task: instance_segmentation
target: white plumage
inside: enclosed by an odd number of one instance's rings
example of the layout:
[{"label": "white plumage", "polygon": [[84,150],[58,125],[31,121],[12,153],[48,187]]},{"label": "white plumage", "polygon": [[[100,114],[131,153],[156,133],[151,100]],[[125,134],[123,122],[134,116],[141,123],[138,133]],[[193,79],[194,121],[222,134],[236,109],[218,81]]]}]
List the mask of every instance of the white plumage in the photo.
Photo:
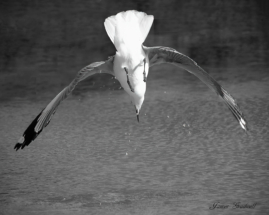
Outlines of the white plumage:
[{"label": "white plumage", "polygon": [[129,48],[129,51],[135,50],[139,48],[142,49],[141,46],[145,40],[148,34],[153,22],[154,18],[152,15],[147,15],[146,13],[140,12],[133,10],[129,10],[131,11],[121,12],[114,16],[109,17],[104,21],[105,28],[111,40],[114,44],[118,52],[122,51],[123,46]]}]

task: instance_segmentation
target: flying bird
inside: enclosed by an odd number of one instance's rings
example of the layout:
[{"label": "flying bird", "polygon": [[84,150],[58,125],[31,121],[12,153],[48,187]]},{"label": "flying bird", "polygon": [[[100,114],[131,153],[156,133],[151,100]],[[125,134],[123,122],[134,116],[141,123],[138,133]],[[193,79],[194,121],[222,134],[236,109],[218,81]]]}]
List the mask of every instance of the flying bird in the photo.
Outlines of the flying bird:
[{"label": "flying bird", "polygon": [[135,108],[138,122],[139,122],[139,113],[144,100],[147,79],[149,68],[155,65],[166,63],[172,64],[193,74],[203,82],[217,94],[224,102],[228,107],[242,128],[247,132],[247,124],[235,100],[222,86],[197,64],[194,60],[172,48],[159,46],[153,47],[147,47],[142,44],[146,38],[153,23],[154,17],[143,12],[139,12],[134,10],[129,10],[107,18],[104,23],[105,28],[108,35],[117,50],[115,55],[111,57],[106,61],[96,62],[89,65],[80,70],[74,80],[59,93],[36,117],[25,131],[13,149],[22,149],[33,141],[49,123],[58,106],[74,89],[77,84],[88,77],[98,73],[107,73],[115,76],[129,96]]}]

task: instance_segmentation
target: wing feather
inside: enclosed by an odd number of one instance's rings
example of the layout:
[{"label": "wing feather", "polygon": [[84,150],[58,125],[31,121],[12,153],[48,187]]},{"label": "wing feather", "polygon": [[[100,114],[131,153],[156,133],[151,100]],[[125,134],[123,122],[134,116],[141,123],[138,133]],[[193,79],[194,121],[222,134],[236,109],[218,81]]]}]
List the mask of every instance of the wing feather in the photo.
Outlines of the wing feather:
[{"label": "wing feather", "polygon": [[221,97],[243,129],[247,132],[247,124],[240,109],[235,100],[220,84],[205,71],[193,60],[187,56],[179,52],[174,49],[167,47],[148,47],[142,46],[146,54],[149,59],[149,67],[153,66],[157,64],[165,63],[169,63],[186,70],[191,73],[197,77],[210,88],[219,96]]},{"label": "wing feather", "polygon": [[85,67],[79,71],[77,75],[71,83],[66,87],[57,95],[55,97],[37,116],[28,127],[23,134],[23,135],[18,141],[14,148],[15,149],[17,150],[21,148],[22,149],[26,146],[27,146],[40,134],[44,127],[46,127],[49,123],[56,110],[59,105],[74,89],[77,84],[81,81],[88,77],[97,73],[108,73],[114,75],[113,70],[113,63],[114,57],[110,57],[107,61],[97,62],[91,64]]}]

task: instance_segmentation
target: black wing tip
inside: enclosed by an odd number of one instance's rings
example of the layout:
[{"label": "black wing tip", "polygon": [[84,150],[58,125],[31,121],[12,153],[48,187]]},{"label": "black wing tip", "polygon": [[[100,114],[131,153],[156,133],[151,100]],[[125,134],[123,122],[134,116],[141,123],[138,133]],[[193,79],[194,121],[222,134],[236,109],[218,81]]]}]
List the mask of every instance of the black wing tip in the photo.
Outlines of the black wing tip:
[{"label": "black wing tip", "polygon": [[32,141],[34,141],[36,137],[37,137],[42,130],[40,130],[37,134],[34,130],[34,129],[32,130],[33,127],[30,126],[34,123],[32,123],[27,129],[24,133],[22,137],[21,138],[23,138],[23,142],[20,142],[21,139],[19,141],[14,147],[14,150],[15,148],[17,152],[20,149],[24,149],[24,147],[29,145]]},{"label": "black wing tip", "polygon": [[16,151],[20,149],[21,147],[23,149],[22,145],[23,147],[23,144],[19,143],[17,143],[14,147],[14,148]]},{"label": "black wing tip", "polygon": [[17,152],[19,149],[23,149],[26,145],[28,145],[30,144],[18,143],[14,146],[14,148]]},{"label": "black wing tip", "polygon": [[28,128],[25,132],[22,138],[24,138],[24,140],[21,144],[21,142],[16,143],[16,146],[15,144],[14,148],[17,152],[20,149],[24,149],[24,147],[29,145],[31,142],[35,140],[35,139],[39,134],[42,130],[40,132],[36,133],[35,131],[31,131],[29,128],[28,126]]},{"label": "black wing tip", "polygon": [[[20,149],[24,149],[24,147],[29,145],[38,135],[41,132],[37,133],[32,133],[28,132],[31,130],[27,129],[24,134],[19,141],[14,147],[14,148],[17,152]],[[21,141],[22,138],[23,140],[23,142],[19,142]]]},{"label": "black wing tip", "polygon": [[42,114],[43,110],[38,114],[38,115],[32,122],[25,131],[23,135],[19,140],[18,142],[14,147],[14,148],[17,152],[19,149],[23,149],[24,147],[29,145],[39,134],[42,130],[42,128],[40,131],[36,132],[35,130],[35,126],[37,125],[39,117]]}]

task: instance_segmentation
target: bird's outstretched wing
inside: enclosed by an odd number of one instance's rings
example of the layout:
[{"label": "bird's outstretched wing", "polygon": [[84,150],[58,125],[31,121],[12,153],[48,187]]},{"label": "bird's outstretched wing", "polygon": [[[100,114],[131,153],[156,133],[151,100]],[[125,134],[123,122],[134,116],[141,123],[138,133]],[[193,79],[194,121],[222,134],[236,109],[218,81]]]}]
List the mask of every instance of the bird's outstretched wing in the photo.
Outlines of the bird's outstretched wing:
[{"label": "bird's outstretched wing", "polygon": [[247,132],[247,125],[246,121],[243,117],[243,115],[238,106],[234,98],[225,90],[224,90],[222,86],[205,71],[194,61],[186,55],[180,53],[174,49],[166,47],[147,47],[143,46],[144,51],[149,59],[149,65],[150,67],[157,64],[164,63],[169,63],[184,69],[196,76],[210,88],[214,91],[221,97],[243,129]]},{"label": "bird's outstretched wing", "polygon": [[81,81],[88,77],[97,73],[108,73],[114,75],[113,70],[113,63],[114,57],[110,57],[107,61],[97,62],[91,64],[87,66],[80,70],[74,80],[57,95],[36,117],[25,131],[22,136],[18,141],[14,148],[15,149],[17,150],[21,148],[22,149],[26,146],[27,146],[40,134],[44,127],[46,127],[49,123],[52,117],[60,103],[72,92],[77,84]]}]

